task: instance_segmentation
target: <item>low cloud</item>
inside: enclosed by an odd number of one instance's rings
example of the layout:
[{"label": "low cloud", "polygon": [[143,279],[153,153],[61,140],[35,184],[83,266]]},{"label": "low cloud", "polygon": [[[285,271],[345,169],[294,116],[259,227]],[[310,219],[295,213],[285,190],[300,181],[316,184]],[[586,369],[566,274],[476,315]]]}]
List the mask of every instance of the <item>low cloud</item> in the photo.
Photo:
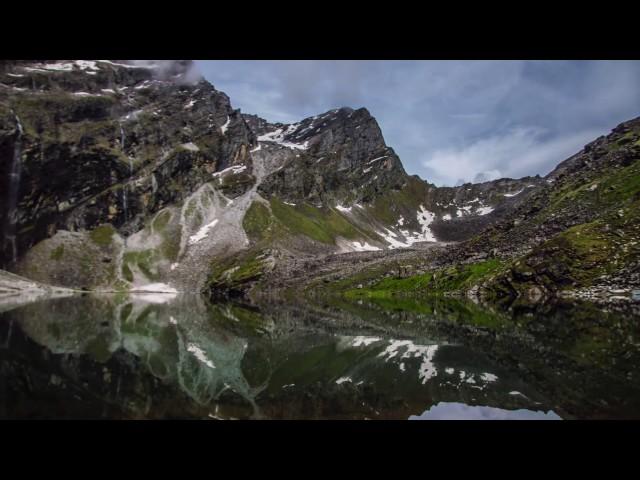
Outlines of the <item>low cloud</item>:
[{"label": "low cloud", "polygon": [[605,132],[591,129],[558,138],[545,138],[549,132],[542,129],[533,127],[516,127],[503,134],[491,136],[461,147],[437,150],[421,163],[433,173],[432,182],[441,185],[453,185],[462,182],[482,182],[503,177],[518,178],[523,176],[539,174],[544,175],[554,168],[557,164],[580,150],[583,146]]},{"label": "low cloud", "polygon": [[187,60],[132,60],[128,62],[141,67],[153,68],[154,77],[163,80],[172,80],[179,84],[194,84],[200,81],[203,77],[198,68],[195,62]]}]

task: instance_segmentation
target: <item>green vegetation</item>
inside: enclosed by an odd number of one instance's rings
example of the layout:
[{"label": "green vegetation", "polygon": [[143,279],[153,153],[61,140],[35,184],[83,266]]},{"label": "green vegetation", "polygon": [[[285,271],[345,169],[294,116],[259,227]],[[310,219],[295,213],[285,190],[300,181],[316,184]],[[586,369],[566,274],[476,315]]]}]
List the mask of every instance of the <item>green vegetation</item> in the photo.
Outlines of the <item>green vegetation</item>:
[{"label": "green vegetation", "polygon": [[60,245],[51,251],[50,258],[53,260],[61,260],[63,256],[64,252],[64,244],[60,244]]},{"label": "green vegetation", "polygon": [[[43,140],[54,140],[61,139],[73,142],[83,138],[97,137],[106,147],[105,138],[112,138],[115,124],[107,119],[116,100],[107,96],[78,96],[65,92],[56,91],[43,93],[36,95],[15,95],[12,99],[12,108],[20,118],[26,134],[36,136],[43,135]],[[65,125],[66,121],[74,125]],[[85,120],[91,118],[90,122]]]},{"label": "green vegetation", "polygon": [[505,263],[498,259],[492,259],[480,262],[464,265],[454,266],[444,269],[435,270],[427,273],[400,278],[388,277],[361,288],[349,289],[344,292],[344,296],[351,299],[360,298],[368,298],[387,299],[399,295],[430,295],[457,292],[463,292],[483,282],[506,268]]},{"label": "green vegetation", "polygon": [[278,221],[291,233],[304,235],[325,244],[335,244],[336,237],[340,236],[349,239],[357,239],[368,235],[355,227],[343,216],[334,210],[326,208],[318,208],[305,203],[294,206],[286,204],[277,198],[272,198],[270,203],[273,214]]},{"label": "green vegetation", "polygon": [[272,261],[268,250],[254,249],[246,251],[240,253],[223,260],[214,260],[211,267],[211,271],[207,283],[207,289],[213,293],[220,292],[234,292],[242,290],[251,282],[258,280],[272,265]]},{"label": "green vegetation", "polygon": [[153,222],[153,226],[154,230],[159,231],[163,231],[171,219],[172,215],[169,209],[162,211],[156,215]]},{"label": "green vegetation", "polygon": [[245,231],[250,240],[257,242],[265,239],[271,236],[275,230],[273,227],[274,225],[274,220],[268,207],[262,203],[254,201],[250,206],[246,213],[242,224]]},{"label": "green vegetation", "polygon": [[410,177],[404,187],[400,190],[392,190],[375,198],[369,211],[376,219],[386,224],[394,224],[402,214],[408,222],[414,218],[420,204],[427,195],[427,187],[425,183],[417,179]]},{"label": "green vegetation", "polygon": [[600,276],[614,273],[629,262],[640,257],[640,246],[631,240],[640,236],[640,201],[606,220],[602,219],[572,227],[545,242],[513,265],[512,274],[516,279],[526,284],[528,279],[551,290],[569,287],[586,287],[592,285]]},{"label": "green vegetation", "polygon": [[608,215],[612,209],[617,209],[640,198],[640,160],[636,160],[631,164],[620,168],[592,174],[590,180],[579,176],[574,180],[567,180],[566,184],[552,193],[542,206],[541,212],[534,219],[535,224],[541,224],[550,218],[550,216],[566,210],[571,212],[577,204],[586,209],[590,209],[595,212],[602,212],[602,216]]},{"label": "green vegetation", "polygon": [[128,282],[133,282],[133,272],[130,266],[136,266],[143,275],[152,281],[159,281],[160,278],[155,266],[158,260],[158,253],[154,250],[143,250],[145,251],[126,252],[123,257],[123,266],[122,271],[123,275]]},{"label": "green vegetation", "polygon": [[116,232],[114,228],[109,223],[104,225],[100,225],[90,232],[90,237],[93,242],[98,245],[104,247],[110,246],[112,242],[112,237]]}]

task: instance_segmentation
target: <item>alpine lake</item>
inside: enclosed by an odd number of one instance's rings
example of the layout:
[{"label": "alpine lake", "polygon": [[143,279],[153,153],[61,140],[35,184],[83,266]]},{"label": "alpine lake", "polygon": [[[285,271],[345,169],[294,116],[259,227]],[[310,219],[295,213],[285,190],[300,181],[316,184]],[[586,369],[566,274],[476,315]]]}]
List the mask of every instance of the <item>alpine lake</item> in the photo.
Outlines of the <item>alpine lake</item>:
[{"label": "alpine lake", "polygon": [[0,304],[0,419],[405,419],[416,420],[459,419],[561,420],[640,418],[640,324],[633,315],[604,310],[588,303],[562,302],[540,305],[483,306],[467,300],[450,298],[393,298],[350,301],[332,298],[306,300],[270,299],[255,305],[209,302],[199,295],[171,294],[84,294],[28,301],[15,297]]}]

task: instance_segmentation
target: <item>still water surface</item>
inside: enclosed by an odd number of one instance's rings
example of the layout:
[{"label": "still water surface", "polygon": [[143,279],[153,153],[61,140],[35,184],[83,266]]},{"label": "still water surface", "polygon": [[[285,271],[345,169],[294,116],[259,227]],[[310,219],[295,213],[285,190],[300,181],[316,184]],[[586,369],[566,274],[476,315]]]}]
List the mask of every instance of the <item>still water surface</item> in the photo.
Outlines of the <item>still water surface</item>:
[{"label": "still water surface", "polygon": [[0,309],[0,418],[155,418],[248,419],[400,419],[423,420],[456,419],[519,419],[624,418],[640,416],[640,391],[633,374],[639,357],[633,320],[572,309],[503,314],[453,300],[360,304],[293,305],[273,302],[257,308],[228,304],[209,304],[198,296],[103,296],[88,295],[46,300]]}]

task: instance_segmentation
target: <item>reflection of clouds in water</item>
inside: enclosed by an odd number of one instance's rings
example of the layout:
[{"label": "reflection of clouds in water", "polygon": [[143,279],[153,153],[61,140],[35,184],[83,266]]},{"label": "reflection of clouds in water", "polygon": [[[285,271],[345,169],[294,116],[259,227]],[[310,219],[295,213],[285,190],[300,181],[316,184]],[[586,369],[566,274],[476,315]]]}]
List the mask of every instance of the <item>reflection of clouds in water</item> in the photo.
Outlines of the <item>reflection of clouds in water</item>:
[{"label": "reflection of clouds in water", "polygon": [[472,406],[456,402],[440,402],[420,415],[411,415],[408,420],[562,420],[554,411],[545,412],[524,409],[514,410],[509,410],[485,406]]}]

